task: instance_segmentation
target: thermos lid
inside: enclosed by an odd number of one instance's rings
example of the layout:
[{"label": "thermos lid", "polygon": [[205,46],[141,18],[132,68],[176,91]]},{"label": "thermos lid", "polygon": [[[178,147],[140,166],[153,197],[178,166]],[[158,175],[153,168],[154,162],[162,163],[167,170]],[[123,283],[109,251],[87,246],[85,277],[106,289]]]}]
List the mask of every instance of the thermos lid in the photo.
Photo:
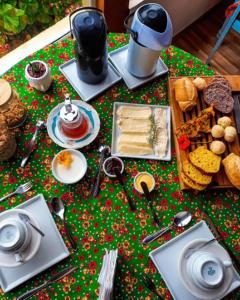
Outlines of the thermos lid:
[{"label": "thermos lid", "polygon": [[167,16],[166,12],[163,8],[158,5],[154,4],[149,4],[142,6],[138,11],[138,16],[140,21],[147,26],[154,30],[158,32],[163,32],[166,30],[167,22]]},{"label": "thermos lid", "polygon": [[172,36],[173,36],[172,23],[170,17],[165,9],[161,5],[154,3],[150,3],[142,6],[138,8],[134,15],[133,21],[131,27],[132,32],[134,32],[138,39],[134,39],[137,43],[147,48],[158,51],[169,46],[171,44]]},{"label": "thermos lid", "polygon": [[102,12],[96,9],[92,8],[85,8],[87,9],[80,10],[74,17],[72,23],[73,29],[73,33],[77,42],[78,43],[83,47],[81,48],[86,50],[84,51],[88,51],[89,49],[93,49],[95,44],[96,44],[102,39],[102,35],[106,35],[107,33],[107,28],[104,16]]},{"label": "thermos lid", "polygon": [[60,117],[63,121],[70,122],[74,121],[77,117],[79,113],[78,107],[71,102],[70,96],[71,95],[67,94],[65,96],[65,102],[63,107],[61,108],[60,113]]}]

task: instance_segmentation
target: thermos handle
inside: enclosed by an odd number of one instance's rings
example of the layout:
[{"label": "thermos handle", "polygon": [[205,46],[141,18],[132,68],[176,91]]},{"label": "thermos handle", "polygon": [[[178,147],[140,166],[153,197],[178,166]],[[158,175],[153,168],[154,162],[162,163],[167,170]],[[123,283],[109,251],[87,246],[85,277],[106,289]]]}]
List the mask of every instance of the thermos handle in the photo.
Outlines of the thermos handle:
[{"label": "thermos handle", "polygon": [[81,7],[77,9],[70,13],[69,16],[70,30],[71,36],[73,39],[72,26],[72,21],[71,19],[72,17],[76,12],[84,10],[89,9],[93,10],[98,11],[103,14],[103,11],[97,8],[93,7]]},{"label": "thermos handle", "polygon": [[126,29],[126,30],[130,32],[132,37],[136,42],[138,38],[138,33],[131,29],[132,28],[128,26],[128,22],[131,17],[133,17],[134,13],[134,12],[130,14],[124,19],[124,25]]}]

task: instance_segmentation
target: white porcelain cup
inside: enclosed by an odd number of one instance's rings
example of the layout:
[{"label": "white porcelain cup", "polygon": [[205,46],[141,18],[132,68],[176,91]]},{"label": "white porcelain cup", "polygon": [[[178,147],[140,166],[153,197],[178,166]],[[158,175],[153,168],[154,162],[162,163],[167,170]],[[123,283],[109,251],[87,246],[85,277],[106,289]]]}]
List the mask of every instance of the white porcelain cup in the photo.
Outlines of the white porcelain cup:
[{"label": "white porcelain cup", "polygon": [[44,62],[39,60],[37,60],[30,62],[33,63],[38,62],[44,65],[46,70],[44,74],[40,77],[36,78],[31,76],[28,71],[29,65],[29,64],[26,66],[25,71],[25,76],[27,80],[28,80],[30,85],[40,91],[44,92],[48,90],[52,82],[51,71],[48,65]]},{"label": "white porcelain cup", "polygon": [[194,283],[201,288],[209,289],[213,289],[219,287],[223,281],[225,275],[226,269],[232,265],[232,262],[228,260],[222,261],[216,256],[211,253],[203,251],[197,251],[192,254],[188,261],[187,266],[187,270],[188,274]]},{"label": "white porcelain cup", "polygon": [[0,224],[0,251],[11,254],[15,254],[16,262],[21,262],[22,258],[21,253],[28,247],[31,240],[31,231],[28,225],[27,225],[22,221],[17,219],[11,218],[3,220]]}]

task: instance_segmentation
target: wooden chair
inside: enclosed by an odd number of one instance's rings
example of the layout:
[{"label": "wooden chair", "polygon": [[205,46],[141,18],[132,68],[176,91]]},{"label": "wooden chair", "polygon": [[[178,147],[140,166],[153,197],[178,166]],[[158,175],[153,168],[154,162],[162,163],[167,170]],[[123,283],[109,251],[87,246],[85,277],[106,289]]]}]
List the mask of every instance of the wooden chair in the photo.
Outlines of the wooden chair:
[{"label": "wooden chair", "polygon": [[[217,40],[207,59],[206,63],[209,64],[210,62],[210,61],[215,53],[221,45],[225,37],[231,28],[235,30],[238,33],[240,33],[240,20],[237,19],[240,14],[240,4],[235,10],[231,17],[226,19],[223,25],[217,35]],[[235,0],[235,2],[238,2],[240,0]]]}]

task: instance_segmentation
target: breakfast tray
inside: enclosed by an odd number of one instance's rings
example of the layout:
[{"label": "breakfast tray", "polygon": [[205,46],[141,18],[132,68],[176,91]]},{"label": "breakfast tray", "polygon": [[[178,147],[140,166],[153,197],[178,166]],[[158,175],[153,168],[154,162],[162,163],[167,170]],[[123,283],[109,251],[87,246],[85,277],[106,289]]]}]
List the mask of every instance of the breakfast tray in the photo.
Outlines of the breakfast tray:
[{"label": "breakfast tray", "polygon": [[[198,96],[197,105],[191,111],[187,112],[182,112],[175,98],[173,83],[180,77],[170,77],[168,81],[168,87],[169,99],[172,113],[172,117],[173,131],[175,133],[177,128],[187,121],[198,115],[200,111],[208,107],[203,100],[202,92],[198,92]],[[232,185],[228,179],[222,165],[220,171],[216,174],[213,177],[212,183],[206,188],[213,189],[232,188]],[[188,154],[196,148],[202,144],[191,145],[188,150],[180,150],[177,139],[174,133],[174,138],[179,175],[180,175],[182,168],[182,162],[188,158]],[[232,143],[226,143],[226,150],[222,157],[223,158],[232,152],[239,155],[240,153],[240,139],[238,134],[236,140]],[[227,75],[223,76],[228,80],[231,85],[233,94],[236,93],[240,93],[240,75]],[[197,139],[196,141],[201,142],[199,141],[205,142],[214,140],[210,132],[207,134],[203,134],[203,137]],[[217,119],[223,116],[223,114],[215,110],[215,117],[211,121],[211,127],[217,123]],[[179,176],[180,188],[183,190],[189,189],[189,187],[185,185],[180,176]],[[233,111],[232,113],[228,115],[232,120],[234,128],[236,126],[236,118]],[[208,84],[212,77],[211,77],[200,76],[205,79]],[[190,79],[194,79],[196,77],[189,77]],[[210,144],[205,144],[209,148]]]}]

